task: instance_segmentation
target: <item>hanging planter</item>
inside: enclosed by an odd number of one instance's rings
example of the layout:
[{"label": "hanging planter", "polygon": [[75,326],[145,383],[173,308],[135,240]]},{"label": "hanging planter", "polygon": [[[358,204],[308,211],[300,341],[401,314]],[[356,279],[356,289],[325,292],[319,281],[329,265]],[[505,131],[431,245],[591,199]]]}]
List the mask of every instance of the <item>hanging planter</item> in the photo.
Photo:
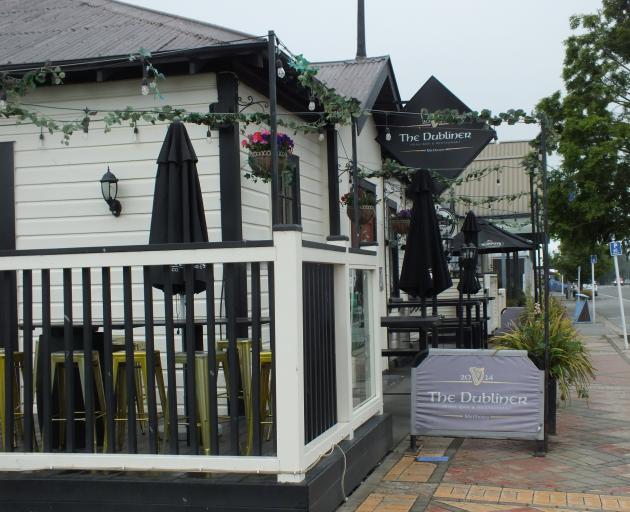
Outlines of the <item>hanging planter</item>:
[{"label": "hanging planter", "polygon": [[[269,130],[265,130],[255,132],[242,141],[242,148],[249,149],[248,162],[251,172],[245,172],[245,178],[250,178],[256,181],[259,179],[265,183],[271,181],[271,147],[270,134]],[[277,132],[278,160],[278,173],[286,172],[288,164],[288,157],[293,151],[294,142],[288,135]]]},{"label": "hanging planter", "polygon": [[404,235],[408,234],[410,225],[410,219],[398,218],[390,218],[390,225],[393,232],[397,234]]},{"label": "hanging planter", "polygon": [[[271,150],[266,150],[264,151],[250,151],[248,158],[248,163],[251,169],[251,175],[266,183],[270,181],[272,172],[271,155]],[[285,151],[278,151],[278,172],[281,173],[286,171],[289,152]]]},{"label": "hanging planter", "polygon": [[392,231],[397,234],[405,235],[409,232],[411,216],[411,210],[407,209],[402,209],[397,212],[394,216],[390,218],[390,226]]},{"label": "hanging planter", "polygon": [[[359,206],[359,224],[361,225],[369,223],[373,219],[375,215],[375,206],[366,205],[368,206]],[[355,208],[351,206],[347,206],[346,212],[351,221],[355,221]]]}]

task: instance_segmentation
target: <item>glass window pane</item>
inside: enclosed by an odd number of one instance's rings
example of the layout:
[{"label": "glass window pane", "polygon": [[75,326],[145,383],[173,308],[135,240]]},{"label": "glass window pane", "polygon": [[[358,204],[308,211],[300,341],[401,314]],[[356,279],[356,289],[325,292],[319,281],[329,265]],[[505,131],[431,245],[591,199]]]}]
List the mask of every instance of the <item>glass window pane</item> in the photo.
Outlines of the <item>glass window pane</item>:
[{"label": "glass window pane", "polygon": [[352,335],[352,344],[351,348],[352,364],[353,406],[356,407],[373,396],[372,373],[372,363],[371,354],[372,338],[370,313],[371,303],[369,281],[370,275],[368,271],[364,270],[350,269],[350,295]]}]

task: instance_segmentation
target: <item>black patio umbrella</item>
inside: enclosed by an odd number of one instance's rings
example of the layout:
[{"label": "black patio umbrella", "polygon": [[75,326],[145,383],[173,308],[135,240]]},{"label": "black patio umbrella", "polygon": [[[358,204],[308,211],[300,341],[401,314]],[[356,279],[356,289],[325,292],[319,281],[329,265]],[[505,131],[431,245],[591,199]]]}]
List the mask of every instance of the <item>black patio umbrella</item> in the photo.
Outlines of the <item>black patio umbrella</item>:
[{"label": "black patio umbrella", "polygon": [[409,191],[413,199],[410,227],[407,237],[405,253],[399,283],[400,289],[415,297],[423,298],[436,296],[441,292],[451,287],[452,283],[443,249],[440,231],[432,195],[433,189],[433,180],[427,171],[421,170],[416,173],[410,186]]},{"label": "black patio umbrella", "polygon": [[[462,293],[471,294],[475,294],[482,288],[476,275],[477,261],[477,251],[472,259],[467,259],[462,262],[462,272],[458,286],[458,290]],[[476,217],[471,209],[466,216],[461,231],[463,235],[465,244],[471,244],[478,248],[478,238],[479,228]]]},{"label": "black patio umbrella", "polygon": [[[157,161],[158,167],[156,178],[150,231],[149,244],[193,243],[208,242],[208,236],[201,190],[196,164],[198,160],[185,127],[179,120],[174,120],[169,127]],[[172,265],[171,270],[171,278],[174,294],[185,294],[184,272],[180,265]],[[195,271],[194,292],[197,293],[206,289],[205,280],[198,267]],[[154,269],[152,284],[158,288],[164,289],[165,275],[161,269]]]}]

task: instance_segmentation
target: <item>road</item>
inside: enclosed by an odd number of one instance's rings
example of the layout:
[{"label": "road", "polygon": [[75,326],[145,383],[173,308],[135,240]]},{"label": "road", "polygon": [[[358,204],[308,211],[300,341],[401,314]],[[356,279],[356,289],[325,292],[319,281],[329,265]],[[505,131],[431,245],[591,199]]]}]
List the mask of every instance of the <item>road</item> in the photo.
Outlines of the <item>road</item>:
[{"label": "road", "polygon": [[[598,285],[598,295],[595,299],[596,313],[597,315],[601,314],[620,328],[621,328],[621,316],[617,291],[617,287],[612,285]],[[625,285],[620,287],[622,292],[623,302],[627,326],[630,326],[630,285]]]}]

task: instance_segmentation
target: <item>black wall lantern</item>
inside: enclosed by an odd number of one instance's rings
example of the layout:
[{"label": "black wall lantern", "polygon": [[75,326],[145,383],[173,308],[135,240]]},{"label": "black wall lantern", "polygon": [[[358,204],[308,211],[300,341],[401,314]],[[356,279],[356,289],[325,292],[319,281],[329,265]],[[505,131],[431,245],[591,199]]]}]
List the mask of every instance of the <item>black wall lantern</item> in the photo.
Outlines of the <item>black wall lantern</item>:
[{"label": "black wall lantern", "polygon": [[108,167],[106,172],[100,180],[102,194],[105,201],[109,206],[112,215],[117,217],[120,215],[122,208],[121,203],[116,199],[117,195],[117,186],[118,180],[114,174],[110,171]]},{"label": "black wall lantern", "polygon": [[470,244],[464,244],[460,249],[460,256],[462,261],[470,261],[475,259],[477,252],[477,247],[472,243]]}]

